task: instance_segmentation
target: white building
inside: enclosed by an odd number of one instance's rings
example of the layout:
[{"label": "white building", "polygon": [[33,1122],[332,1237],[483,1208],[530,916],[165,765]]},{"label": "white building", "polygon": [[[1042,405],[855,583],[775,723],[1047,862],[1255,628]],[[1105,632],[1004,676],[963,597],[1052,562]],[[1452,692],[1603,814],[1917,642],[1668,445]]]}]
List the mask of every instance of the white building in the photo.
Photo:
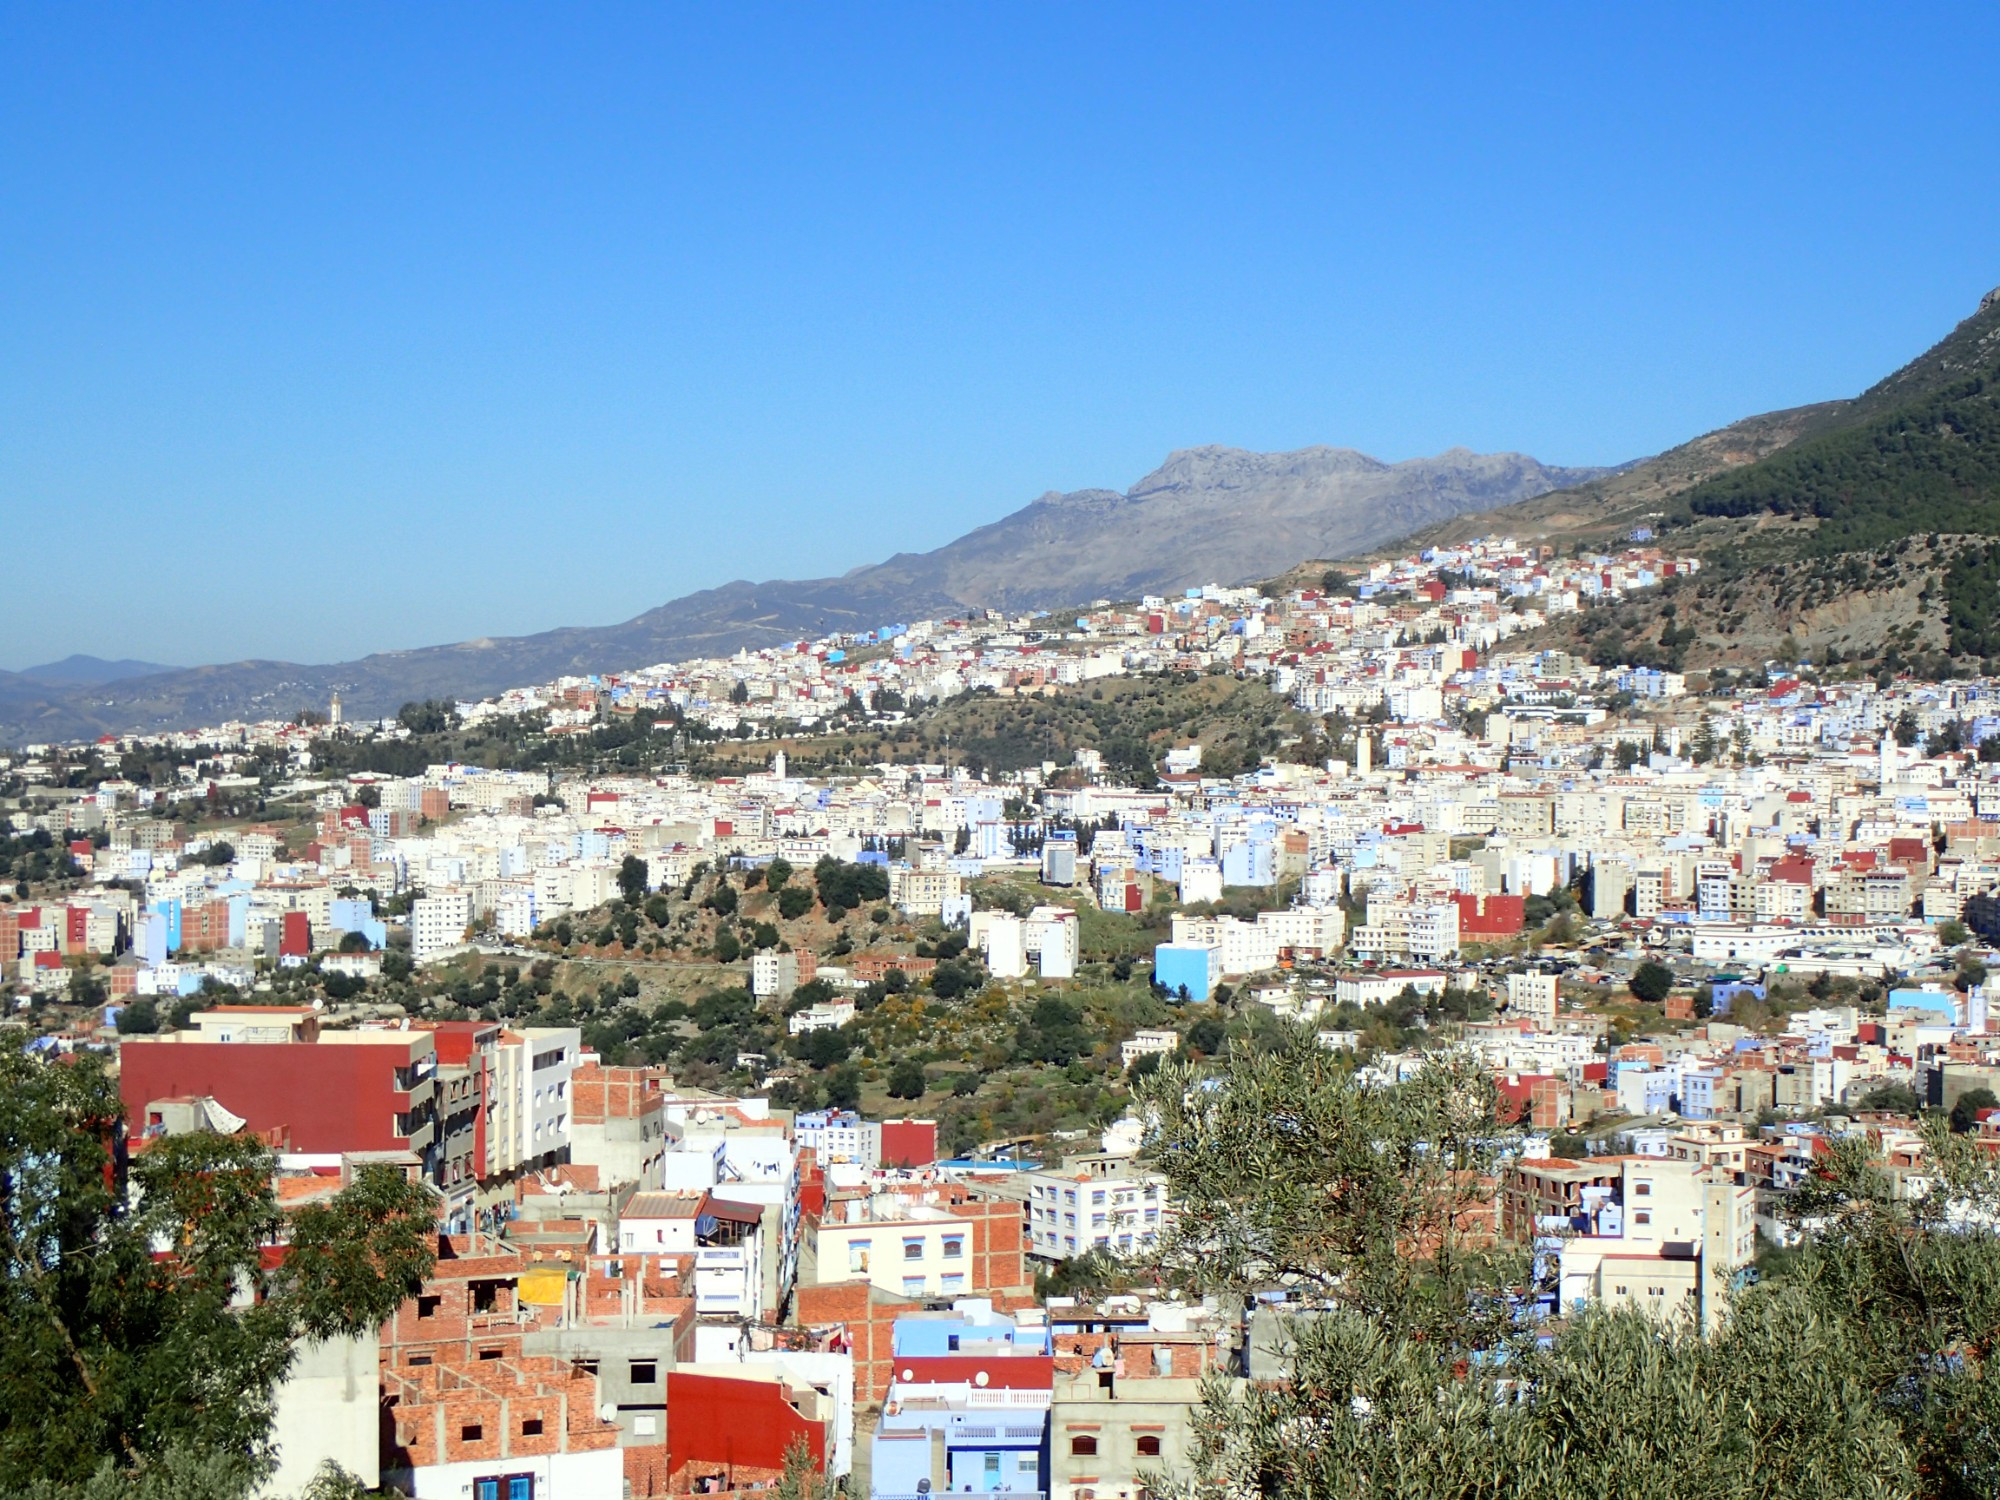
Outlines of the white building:
[{"label": "white building", "polygon": [[1026,925],[1018,915],[1002,911],[979,911],[973,913],[969,925],[969,943],[981,950],[987,968],[996,978],[1022,978],[1027,972]]},{"label": "white building", "polygon": [[1080,949],[1080,921],[1075,910],[1066,906],[1036,906],[1026,921],[1024,936],[1026,952],[1037,959],[1039,976],[1045,980],[1075,978]]},{"label": "white building", "polygon": [[1029,1254],[1045,1260],[1061,1260],[1099,1249],[1121,1257],[1137,1253],[1155,1242],[1171,1216],[1165,1176],[1142,1169],[1131,1156],[1101,1154],[1072,1159],[1062,1167],[1026,1173]]},{"label": "white building", "polygon": [[1141,1056],[1156,1055],[1167,1056],[1173,1054],[1179,1045],[1178,1035],[1172,1030],[1140,1030],[1130,1039],[1120,1043],[1120,1059],[1122,1068],[1129,1069]]},{"label": "white building", "polygon": [[489,1101],[487,1176],[503,1176],[519,1170],[569,1159],[572,1099],[571,1080],[582,1038],[578,1028],[526,1028],[504,1033],[494,1055],[493,1094]]},{"label": "white building", "polygon": [[420,965],[441,954],[449,952],[463,944],[473,917],[471,892],[463,890],[447,890],[417,898],[411,906],[412,957]]},{"label": "white building", "polygon": [[1556,1016],[1558,1000],[1558,977],[1551,973],[1531,972],[1507,975],[1509,1014],[1515,1018],[1531,1020],[1540,1030],[1552,1027]]}]

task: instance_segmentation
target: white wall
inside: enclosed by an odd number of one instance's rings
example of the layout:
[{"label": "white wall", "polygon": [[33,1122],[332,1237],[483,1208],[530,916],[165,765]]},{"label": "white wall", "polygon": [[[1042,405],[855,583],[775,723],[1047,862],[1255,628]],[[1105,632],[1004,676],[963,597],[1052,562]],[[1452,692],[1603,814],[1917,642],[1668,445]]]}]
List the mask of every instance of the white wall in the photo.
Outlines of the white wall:
[{"label": "white wall", "polygon": [[289,1374],[276,1390],[273,1435],[279,1466],[258,1493],[264,1496],[291,1496],[302,1492],[324,1460],[332,1460],[372,1489],[379,1483],[378,1339],[372,1330],[360,1335],[302,1344]]}]

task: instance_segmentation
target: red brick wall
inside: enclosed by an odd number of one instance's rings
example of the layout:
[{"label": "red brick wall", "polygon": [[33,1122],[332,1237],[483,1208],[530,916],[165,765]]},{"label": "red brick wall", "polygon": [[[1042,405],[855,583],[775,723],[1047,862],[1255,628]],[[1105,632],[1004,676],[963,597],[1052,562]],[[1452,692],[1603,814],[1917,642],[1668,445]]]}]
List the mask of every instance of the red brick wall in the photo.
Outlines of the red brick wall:
[{"label": "red brick wall", "polygon": [[893,1368],[892,1326],[896,1317],[919,1304],[879,1292],[863,1280],[797,1288],[794,1300],[794,1316],[802,1327],[845,1325],[854,1365],[856,1406],[877,1405],[885,1398]]},{"label": "red brick wall", "polygon": [[1024,1230],[1021,1206],[1010,1202],[986,1202],[951,1205],[949,1212],[971,1221],[972,1258],[968,1284],[974,1294],[1019,1288],[1030,1284],[1024,1262]]},{"label": "red brick wall", "polygon": [[586,1065],[574,1069],[571,1085],[573,1116],[577,1124],[603,1124],[609,1119],[630,1119],[641,1114],[649,1097],[648,1081],[654,1074],[647,1068]]}]

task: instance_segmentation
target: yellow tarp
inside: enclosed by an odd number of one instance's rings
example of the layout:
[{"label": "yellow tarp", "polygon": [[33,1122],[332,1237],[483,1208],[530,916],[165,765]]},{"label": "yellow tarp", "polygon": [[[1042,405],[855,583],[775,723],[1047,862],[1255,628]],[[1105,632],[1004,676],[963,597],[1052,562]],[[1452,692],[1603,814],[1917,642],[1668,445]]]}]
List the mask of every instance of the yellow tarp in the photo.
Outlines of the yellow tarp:
[{"label": "yellow tarp", "polygon": [[522,1272],[518,1280],[517,1293],[519,1302],[526,1305],[559,1306],[563,1304],[567,1274],[563,1267],[537,1267]]}]

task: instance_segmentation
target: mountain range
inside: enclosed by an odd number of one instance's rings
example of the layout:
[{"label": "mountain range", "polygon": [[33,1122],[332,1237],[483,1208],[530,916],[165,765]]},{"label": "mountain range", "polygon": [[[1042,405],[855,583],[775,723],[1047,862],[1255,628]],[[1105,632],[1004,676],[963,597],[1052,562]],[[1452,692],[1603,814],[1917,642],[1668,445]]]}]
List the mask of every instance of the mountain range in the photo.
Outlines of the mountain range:
[{"label": "mountain range", "polygon": [[44,683],[60,685],[97,685],[175,671],[173,666],[131,659],[108,660],[84,654],[74,654],[60,661],[23,669],[17,675]]},{"label": "mountain range", "polygon": [[123,677],[0,673],[0,743],[60,740],[282,716],[325,705],[336,690],[351,716],[381,716],[414,699],[482,696],[568,674],[613,671],[976,609],[1033,610],[1188,587],[1205,582],[1261,580],[1308,556],[1351,554],[1429,524],[1603,478],[1610,469],[1553,467],[1517,453],[1479,454],[1463,449],[1392,464],[1349,449],[1322,447],[1273,454],[1204,446],[1177,452],[1129,489],[1051,493],[932,552],[900,554],[837,578],[757,583],[739,581],[674,600],[623,623],[385,653],[327,666],[249,661]]},{"label": "mountain range", "polygon": [[1309,559],[1332,561],[1498,532],[1571,546],[1613,543],[1642,520],[1709,564],[1699,579],[1560,627],[1607,661],[1622,651],[1676,665],[1757,664],[1774,653],[1943,673],[1973,657],[2000,672],[2000,291],[1935,345],[1859,395],[1746,418],[1650,458],[1608,469],[1558,468],[1515,453],[1478,455],[1463,448],[1392,465],[1350,449],[1318,447],[1274,455],[1213,446],[1179,451],[1129,489],[1051,493],[932,552],[899,555],[833,579],[727,584],[677,599],[623,623],[385,653],[321,667],[262,660],[130,675],[146,665],[75,658],[27,673],[0,673],[0,743],[57,740],[281,716],[325,704],[336,690],[356,716],[382,715],[415,698],[480,696],[573,673],[612,671],[982,608],[1033,610],[1281,574]]}]

